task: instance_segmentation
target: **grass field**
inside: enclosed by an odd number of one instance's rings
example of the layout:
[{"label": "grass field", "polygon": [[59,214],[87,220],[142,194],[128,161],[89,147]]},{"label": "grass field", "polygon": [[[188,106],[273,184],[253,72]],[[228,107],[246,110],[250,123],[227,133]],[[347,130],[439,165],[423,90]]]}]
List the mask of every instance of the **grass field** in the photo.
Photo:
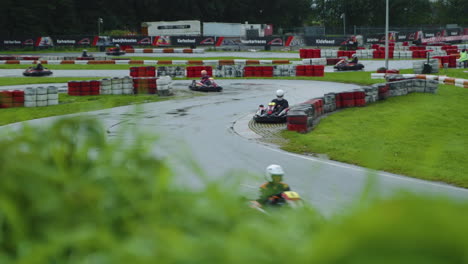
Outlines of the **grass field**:
[{"label": "grass field", "polygon": [[284,150],[300,153],[320,153],[325,154],[331,159],[374,169],[381,170],[428,180],[444,182],[468,188],[468,163],[465,159],[468,155],[468,110],[466,106],[468,98],[468,89],[445,85],[441,85],[437,94],[410,94],[406,96],[392,98],[360,108],[349,108],[332,114],[322,119],[316,128],[308,134],[303,134],[287,131],[283,133],[284,137],[289,139],[289,143],[283,146]]},{"label": "grass field", "polygon": [[4,125],[17,122],[52,116],[56,116],[69,114],[110,108],[127,105],[145,103],[162,101],[171,99],[171,97],[160,97],[156,95],[137,95],[133,96],[125,95],[110,95],[88,96],[70,96],[66,94],[59,94],[59,100],[60,104],[51,106],[43,107],[27,108],[23,107],[19,108],[0,109],[0,125]]}]

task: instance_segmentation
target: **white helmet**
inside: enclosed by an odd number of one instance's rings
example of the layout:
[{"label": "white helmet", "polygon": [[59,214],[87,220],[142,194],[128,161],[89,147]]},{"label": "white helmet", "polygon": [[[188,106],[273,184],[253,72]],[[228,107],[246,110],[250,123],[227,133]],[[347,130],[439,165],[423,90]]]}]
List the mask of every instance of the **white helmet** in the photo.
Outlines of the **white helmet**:
[{"label": "white helmet", "polygon": [[355,52],[353,55],[352,53],[352,58],[358,57],[357,56],[357,54]]},{"label": "white helmet", "polygon": [[277,98],[278,97],[283,97],[285,92],[282,90],[280,89],[276,91]]},{"label": "white helmet", "polygon": [[268,181],[272,181],[272,175],[276,175],[283,176],[284,174],[284,172],[281,166],[280,165],[272,164],[266,168],[266,176]]}]

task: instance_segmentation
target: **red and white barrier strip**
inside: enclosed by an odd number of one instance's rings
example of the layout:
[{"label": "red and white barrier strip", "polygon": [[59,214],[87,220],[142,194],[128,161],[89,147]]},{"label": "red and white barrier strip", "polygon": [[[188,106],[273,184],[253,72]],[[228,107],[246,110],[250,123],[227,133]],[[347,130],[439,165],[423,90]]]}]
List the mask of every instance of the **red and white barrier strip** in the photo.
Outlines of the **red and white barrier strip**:
[{"label": "red and white barrier strip", "polygon": [[[446,76],[429,75],[419,74],[403,74],[401,75],[405,78],[413,78],[429,80],[435,80],[439,82],[439,84],[454,85],[459,87],[468,88],[468,80],[466,79],[454,78]],[[377,73],[371,73],[371,79],[385,79],[386,75],[391,75],[393,74]]]},{"label": "red and white barrier strip", "polygon": [[[155,60],[127,60],[122,60],[41,60],[41,64],[75,64],[79,65],[96,64],[111,64],[128,65],[132,64],[171,65],[182,65],[199,64],[194,62],[200,62],[201,65],[224,65],[231,64],[248,65],[252,65],[283,64],[291,64],[302,65],[303,62],[299,61],[279,60],[248,60],[244,59],[224,60]],[[16,64],[27,65],[36,64],[37,61],[31,60],[0,60],[0,64]],[[316,62],[308,63],[306,64],[319,65],[324,65],[318,61]]]}]

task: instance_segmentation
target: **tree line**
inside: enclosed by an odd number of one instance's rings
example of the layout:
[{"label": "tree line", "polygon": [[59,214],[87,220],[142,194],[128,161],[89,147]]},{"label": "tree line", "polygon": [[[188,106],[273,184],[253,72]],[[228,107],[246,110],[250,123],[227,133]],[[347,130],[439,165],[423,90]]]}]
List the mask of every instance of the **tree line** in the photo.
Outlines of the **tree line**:
[{"label": "tree line", "polygon": [[[308,25],[340,26],[343,22],[341,14],[345,14],[346,24],[360,26],[383,26],[385,22],[385,0],[239,0],[235,1],[215,0],[62,0],[37,1],[28,0],[3,0],[0,15],[0,35],[8,37],[28,35],[55,35],[96,34],[98,30],[98,19],[103,18],[102,31],[123,30],[140,33],[141,23],[153,21],[196,20],[204,22],[218,22],[241,23],[247,21],[252,24],[273,24],[276,29],[282,28],[286,29]],[[433,2],[429,0],[413,0],[410,5],[407,0],[390,0],[391,26],[441,25],[453,23],[468,25],[468,17],[465,12],[468,8],[468,0],[447,0]]]}]

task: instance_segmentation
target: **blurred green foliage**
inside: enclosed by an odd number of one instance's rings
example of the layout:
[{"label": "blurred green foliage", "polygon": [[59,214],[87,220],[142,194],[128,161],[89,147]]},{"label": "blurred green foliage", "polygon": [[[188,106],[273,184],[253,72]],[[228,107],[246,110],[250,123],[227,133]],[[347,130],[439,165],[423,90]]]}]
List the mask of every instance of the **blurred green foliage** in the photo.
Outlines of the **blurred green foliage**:
[{"label": "blurred green foliage", "polygon": [[267,216],[248,207],[246,201],[239,198],[239,184],[222,179],[218,182],[204,181],[204,187],[195,190],[178,185],[166,161],[153,155],[152,148],[158,145],[158,141],[132,130],[120,132],[132,136],[132,140],[108,139],[103,125],[93,119],[81,117],[62,119],[40,127],[25,127],[0,135],[0,263],[84,263],[88,264],[143,263],[403,263],[468,263],[468,205],[444,199],[428,198],[404,195],[388,200],[365,202],[344,213],[325,219],[310,206],[299,210],[282,210]]}]

